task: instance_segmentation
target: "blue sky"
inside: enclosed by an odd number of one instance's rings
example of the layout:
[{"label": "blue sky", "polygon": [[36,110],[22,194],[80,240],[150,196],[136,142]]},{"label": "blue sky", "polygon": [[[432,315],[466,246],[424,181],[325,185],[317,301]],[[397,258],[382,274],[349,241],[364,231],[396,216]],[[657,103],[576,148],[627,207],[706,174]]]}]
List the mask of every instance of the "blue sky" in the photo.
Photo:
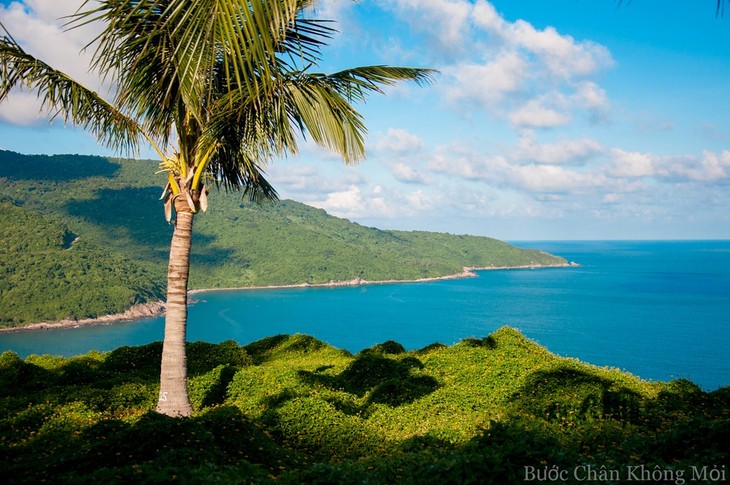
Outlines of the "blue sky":
[{"label": "blue sky", "polygon": [[[610,0],[477,0],[340,0],[319,2],[318,16],[337,20],[338,33],[324,53],[321,70],[332,71],[356,65],[383,64],[431,67],[441,71],[430,86],[401,85],[359,107],[369,128],[367,144],[368,159],[357,166],[344,166],[334,155],[304,143],[299,157],[276,161],[266,170],[281,196],[323,208],[332,214],[378,228],[427,230],[485,235],[508,240],[549,239],[685,239],[730,238],[730,98],[726,95],[730,71],[730,10],[721,18],[715,17],[715,0],[696,1]],[[21,3],[1,0],[0,20],[30,52],[52,61],[89,85],[98,86],[78,51],[93,34],[93,28],[61,34],[57,18],[74,9],[78,0],[26,0]],[[31,96],[16,96],[0,106],[0,147],[24,153],[111,154],[84,133],[56,122],[49,127]]]}]

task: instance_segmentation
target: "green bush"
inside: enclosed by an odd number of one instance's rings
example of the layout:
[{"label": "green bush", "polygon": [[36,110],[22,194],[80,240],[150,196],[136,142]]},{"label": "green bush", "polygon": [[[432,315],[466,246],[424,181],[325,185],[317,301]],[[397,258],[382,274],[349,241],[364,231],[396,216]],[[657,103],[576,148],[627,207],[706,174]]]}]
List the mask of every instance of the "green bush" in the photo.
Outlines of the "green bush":
[{"label": "green bush", "polygon": [[124,376],[127,380],[138,379],[149,381],[159,380],[159,369],[162,353],[162,342],[154,342],[146,345],[135,347],[124,346],[116,349],[107,354],[102,366],[103,369],[117,376]]},{"label": "green bush", "polygon": [[157,403],[158,394],[158,390],[157,386],[148,385],[132,382],[127,382],[113,387],[104,393],[104,400],[103,405],[99,407],[107,413],[116,416],[123,416],[126,414],[139,414],[154,407]]},{"label": "green bush", "polygon": [[89,408],[85,403],[79,401],[75,401],[70,403],[56,407],[54,414],[44,421],[37,433],[37,439],[47,443],[62,441],[84,429],[93,425],[102,417],[99,413]]},{"label": "green bush", "polygon": [[208,372],[214,368],[221,365],[244,366],[253,365],[253,360],[244,348],[238,345],[235,341],[230,340],[218,344],[214,344],[203,342],[196,342],[187,344],[187,358],[188,374],[195,375]]},{"label": "green bush", "polygon": [[575,420],[608,417],[616,417],[630,423],[639,420],[641,396],[635,391],[618,386],[613,381],[600,376],[588,369],[567,362],[548,370],[536,372],[523,384],[522,389],[515,394],[513,398],[517,404],[517,408],[550,421],[571,422]]},{"label": "green bush", "polygon": [[331,404],[313,397],[298,397],[288,400],[267,416],[266,419],[284,442],[309,453],[316,459],[333,459],[337,460],[371,454],[382,448],[383,442],[382,438],[369,431],[360,418],[348,415],[338,410]]},{"label": "green bush", "polygon": [[226,364],[214,368],[208,373],[191,378],[188,383],[188,387],[191,404],[195,410],[200,410],[207,407],[223,404],[226,399],[228,386],[236,372],[236,367]]},{"label": "green bush", "polygon": [[406,349],[400,343],[390,340],[381,344],[377,344],[369,348],[365,349],[360,352],[362,354],[372,353],[377,354],[382,354],[397,355],[406,353]]}]

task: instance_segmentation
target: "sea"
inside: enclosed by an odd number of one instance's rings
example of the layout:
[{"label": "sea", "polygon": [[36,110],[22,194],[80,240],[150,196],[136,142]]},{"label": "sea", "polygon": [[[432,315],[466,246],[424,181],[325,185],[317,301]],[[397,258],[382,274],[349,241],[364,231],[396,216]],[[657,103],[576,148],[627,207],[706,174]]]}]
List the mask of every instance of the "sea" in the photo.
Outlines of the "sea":
[{"label": "sea", "polygon": [[[242,345],[277,334],[306,334],[353,353],[378,343],[394,339],[412,351],[436,342],[450,345],[466,338],[483,338],[503,326],[511,326],[557,355],[576,358],[587,363],[621,369],[647,380],[689,379],[708,392],[730,384],[730,241],[543,241],[513,242],[518,246],[543,250],[578,264],[571,267],[477,271],[477,277],[426,282],[374,284],[356,286],[214,291],[195,294],[189,310],[188,340],[216,343],[231,339]],[[111,324],[0,334],[0,351],[10,350],[23,357],[32,354],[75,356],[92,350],[107,351],[122,346],[132,346],[162,340],[164,320],[160,317]]]}]

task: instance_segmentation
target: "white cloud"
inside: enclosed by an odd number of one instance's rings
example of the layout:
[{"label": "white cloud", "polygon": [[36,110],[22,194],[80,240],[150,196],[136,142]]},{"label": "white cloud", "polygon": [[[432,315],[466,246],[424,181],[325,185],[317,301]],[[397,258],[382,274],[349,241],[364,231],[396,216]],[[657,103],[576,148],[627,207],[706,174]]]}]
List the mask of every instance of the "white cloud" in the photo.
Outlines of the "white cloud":
[{"label": "white cloud", "polygon": [[312,205],[323,209],[331,214],[343,217],[356,217],[361,216],[366,213],[365,208],[365,204],[359,187],[353,185],[346,190],[329,193],[324,200],[319,202],[313,200]]},{"label": "white cloud", "polygon": [[615,148],[610,151],[613,159],[613,164],[609,171],[611,175],[619,177],[644,177],[653,176],[656,172],[655,165],[658,158],[650,154],[634,152],[629,152],[619,148]]},{"label": "white cloud", "polygon": [[[24,50],[54,67],[68,74],[73,78],[92,89],[98,90],[103,94],[107,92],[107,88],[103,88],[100,78],[88,70],[93,48],[82,53],[83,48],[100,32],[100,26],[93,23],[69,30],[64,25],[68,20],[61,18],[75,12],[83,2],[79,0],[61,2],[57,0],[26,0],[23,4],[15,1],[8,6],[0,6],[0,19]],[[33,94],[13,92],[8,100],[0,105],[0,119],[17,124],[30,124],[47,119],[45,115],[39,114],[40,104]]]},{"label": "white cloud", "polygon": [[379,154],[400,156],[412,154],[418,152],[424,148],[425,144],[421,138],[403,129],[391,128],[383,135],[378,136],[372,146],[373,150]]},{"label": "white cloud", "polygon": [[[486,0],[390,0],[386,5],[425,39],[428,45],[439,45],[449,53],[447,57],[439,56],[432,59],[444,75],[439,87],[449,103],[454,103],[459,110],[483,109],[495,116],[506,117],[515,125],[546,128],[566,124],[571,121],[573,111],[587,109],[594,120],[605,119],[608,108],[608,100],[605,91],[593,81],[585,79],[614,64],[609,50],[594,42],[577,40],[550,27],[540,30],[525,20],[507,21]],[[555,100],[562,98],[562,106],[557,106]]]},{"label": "white cloud", "polygon": [[452,102],[457,101],[463,101],[467,103],[475,102],[479,105],[489,110],[494,109],[508,94],[516,92],[522,87],[528,66],[524,58],[514,52],[499,53],[492,61],[485,63],[467,62],[443,67],[441,72],[450,79],[450,83],[446,86],[444,92],[447,99]]},{"label": "white cloud", "polygon": [[40,103],[37,95],[24,91],[16,90],[3,101],[0,105],[0,120],[19,125],[31,125],[48,120],[48,116],[40,110]]},{"label": "white cloud", "polygon": [[366,179],[362,173],[353,167],[337,166],[334,170],[329,161],[318,161],[305,163],[282,160],[270,165],[268,179],[274,186],[278,188],[282,196],[302,201],[318,200],[324,195],[334,192],[346,191],[348,187],[366,184]]},{"label": "white cloud", "polygon": [[491,4],[482,0],[475,2],[471,16],[476,26],[490,32],[502,32],[508,29],[508,23],[503,19]]},{"label": "white cloud", "polygon": [[372,151],[383,165],[387,167],[392,175],[401,182],[423,184],[428,183],[428,178],[421,173],[416,167],[424,156],[425,144],[421,138],[403,129],[390,128],[386,133],[376,137]]},{"label": "white cloud", "polygon": [[587,109],[590,121],[597,124],[606,122],[610,117],[610,108],[607,95],[605,91],[595,83],[590,81],[580,81],[577,85],[575,92],[572,97],[576,107]]},{"label": "white cloud", "polygon": [[[413,190],[407,179],[415,174],[412,166],[390,165],[391,171],[403,170],[402,178],[391,180],[376,175],[347,180],[343,175],[348,169],[336,171],[307,169],[303,166],[295,170],[285,169],[290,176],[298,175],[308,180],[298,185],[308,197],[294,197],[340,217],[364,221],[384,227],[399,225],[407,228],[410,221],[462,218],[492,220],[496,218],[517,218],[523,221],[569,219],[577,217],[606,220],[621,218],[647,220],[671,213],[663,201],[676,195],[676,190],[682,190],[683,211],[701,207],[708,182],[726,181],[730,168],[730,151],[706,152],[696,157],[665,157],[649,153],[632,152],[615,148],[607,149],[592,139],[562,140],[540,144],[537,132],[525,132],[513,147],[505,146],[503,153],[486,153],[482,145],[457,142],[437,146],[424,152],[423,164],[417,173],[433,181]],[[490,233],[486,226],[482,233]]]},{"label": "white cloud", "polygon": [[310,164],[288,164],[284,167],[277,163],[271,167],[271,181],[275,181],[277,187],[284,187],[290,191],[300,191],[319,192],[324,190],[321,185],[322,175],[318,167]]},{"label": "white cloud", "polygon": [[709,151],[704,151],[701,160],[693,159],[686,163],[679,161],[672,163],[667,170],[668,174],[676,175],[694,181],[707,182],[724,180],[730,178],[730,151],[725,150],[719,156]]},{"label": "white cloud", "polygon": [[512,124],[519,127],[546,128],[554,127],[567,124],[571,121],[570,115],[554,106],[549,106],[545,99],[533,99],[526,103],[526,104],[510,113],[509,119]]},{"label": "white cloud", "polygon": [[[705,151],[701,156],[669,157],[614,148],[609,149],[589,138],[565,139],[544,143],[537,138],[541,132],[525,131],[514,146],[489,149],[477,143],[454,142],[436,146],[431,149],[421,148],[422,139],[395,129],[380,138],[381,148],[388,146],[403,154],[409,154],[411,149],[420,150],[423,157],[418,165],[399,162],[384,164],[396,178],[390,181],[377,174],[377,164],[368,167],[372,177],[348,178],[343,175],[350,169],[343,168],[337,171],[310,168],[286,169],[283,187],[301,190],[295,198],[324,209],[334,215],[354,219],[404,220],[422,217],[447,217],[467,213],[472,217],[564,218],[576,214],[590,214],[594,218],[620,217],[646,218],[660,213],[663,201],[681,184],[684,197],[702,200],[703,184],[727,181],[730,170],[730,151],[716,152]],[[429,180],[413,191],[412,182]]]},{"label": "white cloud", "polygon": [[404,163],[396,163],[391,168],[391,172],[396,179],[402,182],[424,184],[429,183],[429,179],[411,166]]},{"label": "white cloud", "polygon": [[324,209],[329,213],[339,217],[350,218],[373,217],[383,217],[390,218],[402,214],[404,207],[398,205],[398,199],[378,185],[371,187],[362,187],[353,185],[344,190],[329,193],[323,200],[316,200],[307,202],[313,206]]},{"label": "white cloud", "polygon": [[395,11],[415,30],[425,33],[429,50],[437,55],[447,57],[460,53],[464,53],[469,47],[469,18],[472,8],[469,3],[462,0],[387,0],[386,4]]},{"label": "white cloud", "polygon": [[408,193],[406,197],[409,209],[410,213],[431,211],[434,207],[442,201],[442,197],[429,194],[422,190],[419,190]]},{"label": "white cloud", "polygon": [[575,100],[583,106],[587,108],[597,110],[604,109],[608,104],[606,92],[595,83],[590,81],[583,81],[577,84],[574,96]]},{"label": "white cloud", "polygon": [[456,176],[468,180],[477,180],[488,181],[497,183],[502,181],[510,170],[510,166],[505,157],[499,155],[493,156],[483,155],[470,147],[460,144],[454,143],[437,147],[434,152],[428,164],[428,169],[436,173]]},{"label": "white cloud", "polygon": [[605,185],[606,181],[602,176],[589,173],[585,173],[570,169],[562,166],[541,164],[543,165],[536,165],[516,166],[513,170],[513,181],[517,186],[531,191],[540,192],[564,192],[577,191],[581,192],[589,188]]},{"label": "white cloud", "polygon": [[523,133],[516,147],[514,158],[518,160],[531,161],[550,164],[567,164],[581,162],[603,151],[602,145],[596,141],[588,138],[583,138],[576,140],[562,140],[552,144],[541,144],[536,141],[534,132],[528,131]]},{"label": "white cloud", "polygon": [[556,165],[544,164],[532,164],[522,165],[515,163],[511,163],[503,156],[485,156],[467,149],[454,150],[453,148],[441,147],[429,166],[433,171],[458,177],[468,180],[486,182],[497,187],[513,189],[530,192],[561,192],[586,188],[595,186],[605,182],[603,177],[581,172]]},{"label": "white cloud", "polygon": [[615,147],[611,150],[612,160],[612,165],[609,170],[610,175],[620,177],[649,177],[677,182],[706,182],[726,180],[730,179],[730,151],[726,150],[718,155],[707,150],[702,152],[702,157],[690,156],[678,156],[668,157],[647,153],[629,152]]},{"label": "white cloud", "polygon": [[612,64],[612,59],[607,49],[600,45],[590,41],[577,42],[572,36],[559,34],[552,26],[541,31],[536,29],[530,24],[522,19],[510,24],[506,23],[507,28],[500,32],[496,32],[504,38],[506,43],[512,44],[536,56],[552,75],[566,79],[594,74],[601,68]]},{"label": "white cloud", "polygon": [[321,0],[313,5],[316,18],[331,20],[336,19],[338,23],[342,23],[344,19],[349,18],[349,14],[352,8],[351,2],[344,2],[340,0]]},{"label": "white cloud", "polygon": [[613,193],[609,193],[605,195],[604,195],[602,199],[603,203],[613,204],[617,204],[623,201],[625,197],[621,194]]}]

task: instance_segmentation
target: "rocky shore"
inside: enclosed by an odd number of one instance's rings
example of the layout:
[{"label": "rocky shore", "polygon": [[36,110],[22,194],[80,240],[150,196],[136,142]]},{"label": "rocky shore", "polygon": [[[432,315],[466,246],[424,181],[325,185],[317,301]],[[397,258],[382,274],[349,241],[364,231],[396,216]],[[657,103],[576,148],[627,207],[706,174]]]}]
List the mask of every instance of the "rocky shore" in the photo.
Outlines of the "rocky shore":
[{"label": "rocky shore", "polygon": [[93,325],[108,324],[123,321],[127,321],[156,316],[164,315],[165,309],[165,303],[160,301],[156,301],[133,306],[123,313],[102,316],[96,318],[72,319],[66,319],[58,321],[40,322],[33,323],[20,327],[6,328],[0,329],[0,333],[40,330],[63,328],[72,328],[84,325]]}]

